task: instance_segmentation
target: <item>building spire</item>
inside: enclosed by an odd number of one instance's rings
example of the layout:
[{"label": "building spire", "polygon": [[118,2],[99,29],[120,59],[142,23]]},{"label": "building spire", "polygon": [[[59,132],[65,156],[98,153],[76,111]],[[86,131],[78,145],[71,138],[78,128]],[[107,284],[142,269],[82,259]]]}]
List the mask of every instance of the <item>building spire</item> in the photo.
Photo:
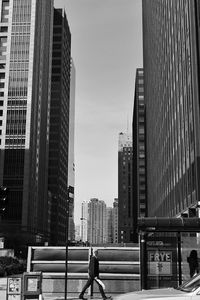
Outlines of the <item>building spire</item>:
[{"label": "building spire", "polygon": [[129,133],[129,117],[127,113],[127,136]]}]

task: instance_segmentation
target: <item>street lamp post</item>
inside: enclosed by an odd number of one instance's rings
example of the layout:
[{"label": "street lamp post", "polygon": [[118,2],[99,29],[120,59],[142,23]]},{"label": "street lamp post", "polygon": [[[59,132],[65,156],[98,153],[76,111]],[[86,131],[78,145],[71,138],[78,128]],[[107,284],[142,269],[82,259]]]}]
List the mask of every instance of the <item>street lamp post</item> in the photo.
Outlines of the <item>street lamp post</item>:
[{"label": "street lamp post", "polygon": [[[82,243],[85,243],[85,239],[86,240],[88,244],[88,240],[87,233],[85,235],[85,229],[87,232],[87,223],[84,222],[84,223],[82,221],[81,225],[81,237]],[[81,217],[80,220],[83,221],[89,222],[88,221],[88,219],[83,217]]]},{"label": "street lamp post", "polygon": [[147,264],[146,247],[146,233],[144,232],[140,232],[140,261],[141,279],[141,289],[146,289],[147,287]]}]

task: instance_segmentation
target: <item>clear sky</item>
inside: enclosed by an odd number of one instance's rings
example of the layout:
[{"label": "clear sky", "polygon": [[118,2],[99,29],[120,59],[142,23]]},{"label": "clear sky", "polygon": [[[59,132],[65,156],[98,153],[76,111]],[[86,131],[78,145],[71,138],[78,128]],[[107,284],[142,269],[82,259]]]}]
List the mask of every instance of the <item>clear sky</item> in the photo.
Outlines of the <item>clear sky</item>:
[{"label": "clear sky", "polygon": [[108,206],[112,206],[113,201],[118,195],[118,133],[131,131],[133,109],[134,89],[134,85],[136,68],[142,67],[142,0],[54,0],[55,7],[65,8],[72,36],[72,56],[76,70],[76,95],[75,118],[75,224],[80,223],[80,209],[82,201],[88,201],[92,198],[97,198],[105,201]]}]

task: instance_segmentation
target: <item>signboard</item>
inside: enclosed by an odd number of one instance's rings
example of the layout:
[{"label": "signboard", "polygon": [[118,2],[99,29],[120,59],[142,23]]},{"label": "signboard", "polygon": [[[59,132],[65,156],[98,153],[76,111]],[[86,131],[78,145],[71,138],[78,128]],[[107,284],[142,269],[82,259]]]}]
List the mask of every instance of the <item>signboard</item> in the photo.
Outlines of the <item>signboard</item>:
[{"label": "signboard", "polygon": [[24,290],[24,299],[31,299],[29,300],[39,299],[39,295],[41,294],[42,278],[42,273],[40,272],[29,272],[23,274]]},{"label": "signboard", "polygon": [[20,277],[8,277],[7,280],[7,300],[21,300],[22,284],[22,278]]},{"label": "signboard", "polygon": [[38,290],[38,278],[36,277],[34,278],[28,278],[27,281],[27,291],[30,292],[37,292]]},{"label": "signboard", "polygon": [[147,288],[156,288],[172,286],[177,286],[177,239],[175,236],[171,236],[166,234],[163,237],[159,232],[154,234],[147,237],[147,262],[148,266],[147,283]]},{"label": "signboard", "polygon": [[21,300],[21,295],[8,295],[8,298],[6,299],[11,300]]},{"label": "signboard", "polygon": [[21,294],[21,286],[22,282],[21,278],[14,277],[12,278],[8,278],[8,294]]},{"label": "signboard", "polygon": [[148,265],[149,267],[148,274],[154,276],[152,275],[167,276],[172,276],[172,251],[166,251],[162,250],[164,251],[148,251],[148,260],[149,264]]}]

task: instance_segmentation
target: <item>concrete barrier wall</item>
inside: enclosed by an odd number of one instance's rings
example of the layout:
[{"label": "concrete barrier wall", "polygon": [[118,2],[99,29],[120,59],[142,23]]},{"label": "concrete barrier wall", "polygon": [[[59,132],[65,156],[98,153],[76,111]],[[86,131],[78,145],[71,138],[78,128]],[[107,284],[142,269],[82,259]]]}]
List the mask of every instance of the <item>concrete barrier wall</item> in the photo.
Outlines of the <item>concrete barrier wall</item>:
[{"label": "concrete barrier wall", "polygon": [[[140,272],[139,251],[139,247],[98,247],[100,264],[100,276],[106,287],[106,292],[109,294],[119,294],[139,290],[140,288]],[[37,271],[41,271],[43,274],[43,278],[42,287],[44,298],[61,297],[64,295],[65,279],[65,269],[66,247],[30,247],[28,256],[27,269],[28,272]],[[86,282],[88,275],[88,269],[89,259],[91,252],[91,247],[69,247],[68,252],[67,285],[68,295],[77,297]],[[99,292],[98,288],[94,282],[94,295]]]}]

